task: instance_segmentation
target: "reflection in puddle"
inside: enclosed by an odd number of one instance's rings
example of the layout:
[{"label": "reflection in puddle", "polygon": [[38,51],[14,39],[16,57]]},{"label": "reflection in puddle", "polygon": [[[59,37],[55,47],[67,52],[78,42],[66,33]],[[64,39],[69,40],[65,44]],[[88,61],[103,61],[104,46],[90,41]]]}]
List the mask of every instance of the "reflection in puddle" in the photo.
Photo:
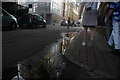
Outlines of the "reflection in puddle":
[{"label": "reflection in puddle", "polygon": [[47,55],[41,58],[37,61],[35,62],[31,57],[24,60],[20,62],[20,72],[22,77],[26,79],[29,78],[37,78],[48,79],[59,78],[63,69],[65,68],[66,64],[65,59],[64,61],[63,56],[65,53],[66,48],[67,48],[74,38],[76,34],[76,32],[71,32],[67,33],[62,33],[61,35],[63,38],[59,40],[58,41],[58,42],[51,45]]}]

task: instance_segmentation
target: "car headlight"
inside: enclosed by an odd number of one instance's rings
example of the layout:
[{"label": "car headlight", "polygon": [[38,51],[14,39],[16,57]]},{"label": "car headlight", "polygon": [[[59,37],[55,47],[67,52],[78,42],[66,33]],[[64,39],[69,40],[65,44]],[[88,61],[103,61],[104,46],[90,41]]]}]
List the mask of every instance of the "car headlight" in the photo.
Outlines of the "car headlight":
[{"label": "car headlight", "polygon": [[45,22],[46,24],[46,20],[42,20]]}]

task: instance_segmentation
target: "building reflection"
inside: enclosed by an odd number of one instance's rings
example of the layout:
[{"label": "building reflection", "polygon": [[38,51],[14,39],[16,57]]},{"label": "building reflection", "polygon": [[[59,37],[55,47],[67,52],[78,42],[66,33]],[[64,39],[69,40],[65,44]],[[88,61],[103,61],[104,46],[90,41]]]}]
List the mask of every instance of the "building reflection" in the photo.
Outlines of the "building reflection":
[{"label": "building reflection", "polygon": [[66,63],[65,62],[63,58],[63,57],[65,53],[66,48],[67,48],[74,38],[76,34],[76,32],[70,32],[68,33],[62,33],[61,35],[63,38],[59,40],[58,41],[58,42],[53,44],[46,49],[46,52],[48,54],[42,57],[38,56],[38,59],[32,56],[22,61],[20,61],[21,66],[20,70],[21,68],[20,74],[21,72],[21,76],[27,79],[28,78],[41,78],[48,79],[59,78],[63,69],[64,69]]}]

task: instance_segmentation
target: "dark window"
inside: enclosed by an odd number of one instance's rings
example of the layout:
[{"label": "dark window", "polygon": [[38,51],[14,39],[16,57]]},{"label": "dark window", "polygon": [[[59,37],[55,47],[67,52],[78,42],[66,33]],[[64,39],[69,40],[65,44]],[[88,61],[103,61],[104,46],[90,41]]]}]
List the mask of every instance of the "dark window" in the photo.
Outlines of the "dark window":
[{"label": "dark window", "polygon": [[41,15],[44,19],[44,14],[42,14]]},{"label": "dark window", "polygon": [[31,8],[32,8],[32,4],[29,4],[28,7]]}]

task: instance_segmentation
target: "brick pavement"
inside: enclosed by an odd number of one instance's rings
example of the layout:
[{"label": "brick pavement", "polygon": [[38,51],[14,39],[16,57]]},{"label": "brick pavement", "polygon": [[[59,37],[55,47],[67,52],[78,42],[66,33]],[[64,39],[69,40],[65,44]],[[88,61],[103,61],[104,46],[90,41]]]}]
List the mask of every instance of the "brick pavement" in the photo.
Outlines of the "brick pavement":
[{"label": "brick pavement", "polygon": [[[119,70],[120,72],[119,67],[120,67],[119,56],[117,55],[112,54],[111,51],[112,51],[107,45],[103,35],[102,35],[96,31],[95,37],[94,40],[90,41],[89,42],[89,38],[88,36],[87,39],[87,46],[83,46],[81,45],[82,41],[82,35],[81,37],[82,31],[81,29],[77,34],[73,41],[72,42],[66,50],[65,55],[67,59],[76,64],[82,67],[91,72],[101,76],[103,79],[103,77],[106,78],[117,78],[119,75]],[[89,36],[89,34],[87,35]]]}]

